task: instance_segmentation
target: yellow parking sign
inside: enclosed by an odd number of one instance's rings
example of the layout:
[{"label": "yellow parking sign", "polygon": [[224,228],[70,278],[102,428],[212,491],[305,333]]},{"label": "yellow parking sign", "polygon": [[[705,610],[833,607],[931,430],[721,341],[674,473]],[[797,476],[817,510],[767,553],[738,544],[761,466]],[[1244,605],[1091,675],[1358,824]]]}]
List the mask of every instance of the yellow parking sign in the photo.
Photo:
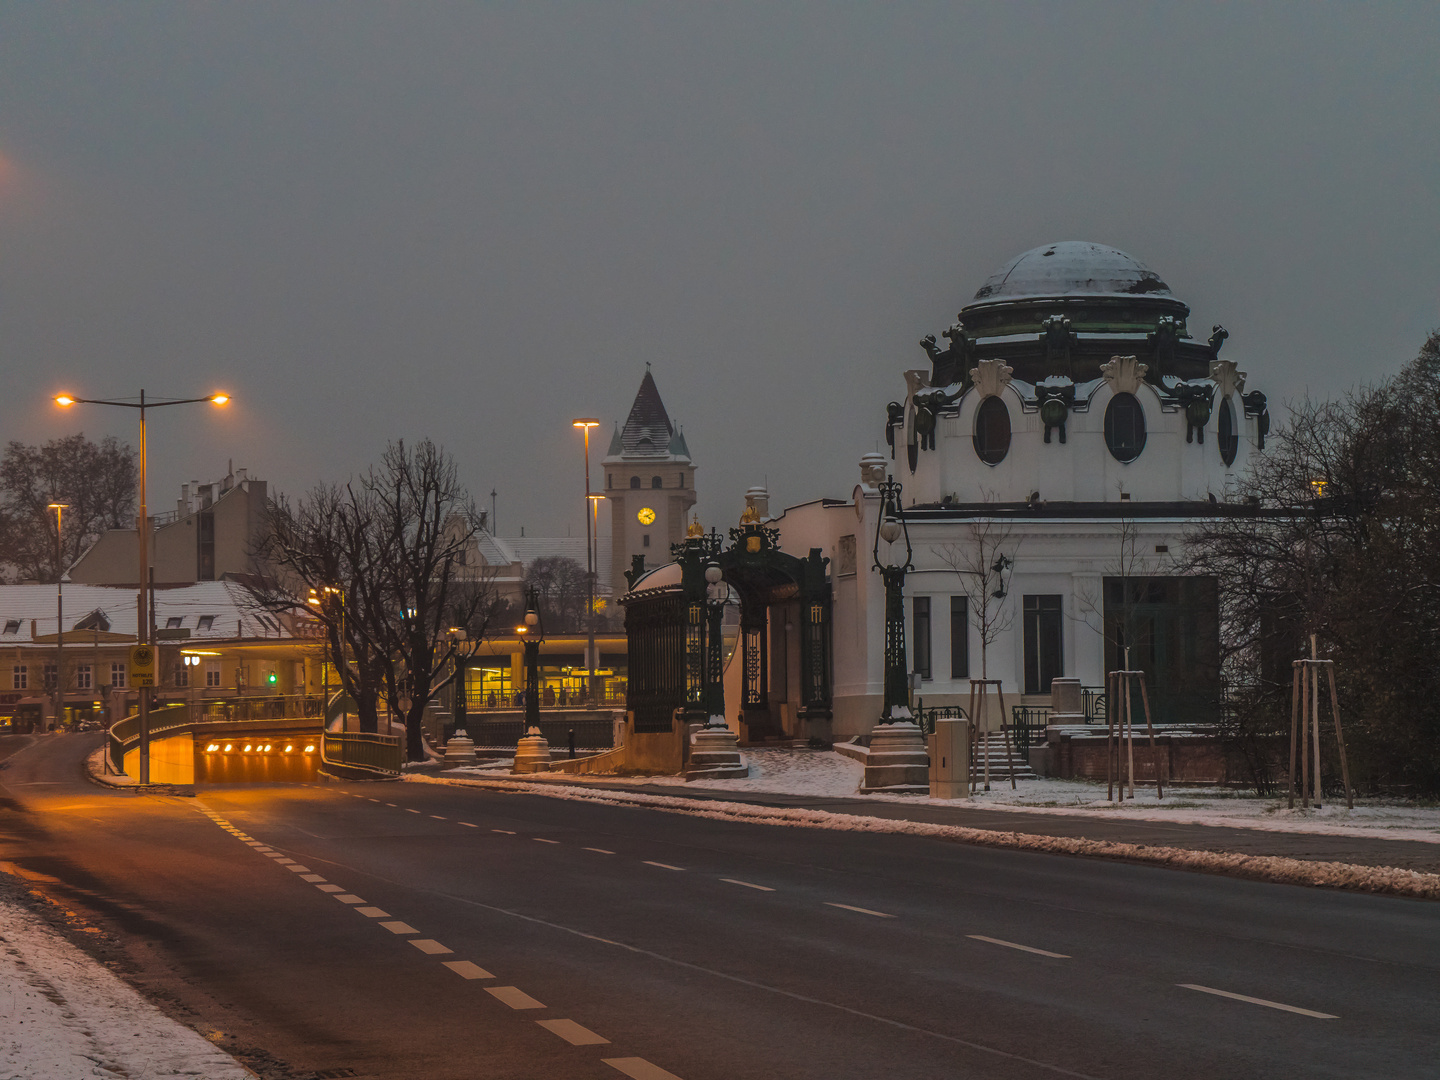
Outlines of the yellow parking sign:
[{"label": "yellow parking sign", "polygon": [[155,665],[155,648],[148,644],[138,644],[130,647],[129,680],[131,685],[137,687],[154,687]]}]

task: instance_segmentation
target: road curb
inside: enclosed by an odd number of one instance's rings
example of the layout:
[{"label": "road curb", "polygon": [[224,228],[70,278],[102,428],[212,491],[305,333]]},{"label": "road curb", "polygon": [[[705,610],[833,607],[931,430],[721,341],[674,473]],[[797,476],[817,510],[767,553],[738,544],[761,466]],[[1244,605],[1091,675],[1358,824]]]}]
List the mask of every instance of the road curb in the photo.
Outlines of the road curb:
[{"label": "road curb", "polygon": [[410,782],[471,787],[660,810],[721,820],[845,831],[899,834],[949,840],[978,846],[1105,859],[1236,877],[1272,883],[1334,889],[1414,899],[1440,900],[1440,875],[1404,869],[1296,859],[1282,856],[1258,856],[994,830],[792,808],[781,808],[563,785],[503,780],[413,776]]},{"label": "road curb", "polygon": [[157,784],[141,785],[127,777],[115,777],[104,773],[102,764],[105,748],[102,746],[88,755],[82,764],[81,771],[85,779],[108,790],[138,795],[162,795],[180,797],[195,797],[196,793],[193,785],[172,784]]}]

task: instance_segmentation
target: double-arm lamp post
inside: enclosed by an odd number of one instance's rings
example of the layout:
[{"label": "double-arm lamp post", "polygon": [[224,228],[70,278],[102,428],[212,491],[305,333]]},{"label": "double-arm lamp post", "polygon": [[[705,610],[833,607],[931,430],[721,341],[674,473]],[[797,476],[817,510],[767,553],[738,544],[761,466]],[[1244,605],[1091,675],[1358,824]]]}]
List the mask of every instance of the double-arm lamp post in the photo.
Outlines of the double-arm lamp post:
[{"label": "double-arm lamp post", "polygon": [[588,599],[587,610],[587,630],[588,636],[586,660],[588,672],[586,691],[587,704],[592,707],[596,704],[596,671],[597,664],[595,634],[596,568],[595,545],[598,539],[598,501],[605,496],[592,493],[590,485],[589,452],[591,430],[600,424],[597,418],[581,418],[573,421],[572,426],[583,431],[584,441],[586,515],[586,542]]},{"label": "double-arm lamp post", "polygon": [[[147,400],[143,388],[137,401],[114,399],[86,399],[63,393],[55,396],[54,401],[64,409],[79,403],[137,409],[139,413],[139,433],[138,510],[137,514],[139,590],[137,644],[154,644],[154,637],[151,626],[153,619],[150,601],[150,560],[147,497],[147,463],[146,410],[167,406],[207,402],[217,406],[225,406],[231,399],[227,393],[218,392],[204,398]],[[142,685],[138,690],[139,773],[138,782],[143,785],[149,784],[149,710],[151,687]]]},{"label": "double-arm lamp post", "polygon": [[[928,757],[920,728],[912,720],[906,662],[903,590],[906,572],[913,569],[913,551],[901,502],[902,485],[889,476],[877,486],[881,500],[873,548],[873,569],[880,573],[884,587],[885,609],[884,695],[881,716],[873,730],[865,770],[863,791],[928,792]],[[903,536],[904,544],[903,562],[893,547]],[[886,543],[886,559],[880,559],[880,542]]]}]

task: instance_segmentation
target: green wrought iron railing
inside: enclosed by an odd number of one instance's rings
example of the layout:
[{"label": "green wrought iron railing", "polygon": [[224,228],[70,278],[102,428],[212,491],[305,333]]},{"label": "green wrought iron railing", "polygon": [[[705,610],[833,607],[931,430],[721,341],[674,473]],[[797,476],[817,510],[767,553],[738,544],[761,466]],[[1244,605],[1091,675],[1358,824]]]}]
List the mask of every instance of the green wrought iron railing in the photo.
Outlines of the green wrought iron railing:
[{"label": "green wrought iron railing", "polygon": [[322,743],[322,761],[326,764],[361,770],[383,776],[399,776],[403,762],[403,749],[401,736],[356,732],[331,733],[325,732]]}]

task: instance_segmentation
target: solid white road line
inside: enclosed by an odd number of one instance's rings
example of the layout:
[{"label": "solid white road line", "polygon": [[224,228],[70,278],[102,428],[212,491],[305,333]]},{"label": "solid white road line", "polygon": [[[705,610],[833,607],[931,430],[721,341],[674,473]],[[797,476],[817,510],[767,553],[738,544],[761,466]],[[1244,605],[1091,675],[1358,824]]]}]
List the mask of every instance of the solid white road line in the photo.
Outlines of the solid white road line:
[{"label": "solid white road line", "polygon": [[487,991],[503,1003],[516,1010],[546,1008],[543,1004],[514,986],[503,986],[499,987],[486,987]]},{"label": "solid white road line", "polygon": [[773,888],[736,879],[721,878],[722,882],[734,884],[756,890],[763,891],[777,891]]},{"label": "solid white road line", "polygon": [[321,875],[311,873],[309,874],[302,875],[301,880],[312,883],[316,883],[325,881],[324,877]]},{"label": "solid white road line", "polygon": [[634,1080],[682,1080],[678,1076],[650,1063],[642,1058],[633,1057],[629,1058],[602,1059],[603,1062]]},{"label": "solid white road line", "polygon": [[453,953],[453,950],[432,939],[411,939],[410,943],[422,952],[428,955],[440,955]]},{"label": "solid white road line", "polygon": [[399,935],[417,934],[419,931],[402,921],[396,920],[395,921],[383,922],[377,924],[393,933]]},{"label": "solid white road line", "polygon": [[468,980],[483,979],[490,979],[496,976],[470,961],[445,961],[443,965]]},{"label": "solid white road line", "polygon": [[845,904],[830,902],[823,902],[828,906],[855,912],[883,918],[893,918],[896,916],[864,908]]},{"label": "solid white road line", "polygon": [[316,886],[321,892],[334,893],[343,892],[344,888],[340,885],[328,884],[319,884]]},{"label": "solid white road line", "polygon": [[536,1021],[538,1025],[552,1032],[573,1045],[590,1045],[607,1044],[611,1041],[568,1019],[555,1019]]},{"label": "solid white road line", "polygon": [[369,918],[390,918],[389,914],[380,908],[373,906],[358,907],[354,909],[359,913]]},{"label": "solid white road line", "polygon": [[534,841],[550,844],[559,844],[562,842],[540,837],[532,837]]},{"label": "solid white road line", "polygon": [[643,864],[676,871],[683,871],[685,868],[680,867],[655,861],[645,860]]},{"label": "solid white road line", "polygon": [[606,849],[602,849],[595,847],[586,847],[582,850],[585,850],[597,853],[607,854],[607,855],[616,853]]},{"label": "solid white road line", "polygon": [[1070,958],[1069,954],[1062,954],[982,935],[972,934],[966,936],[972,939],[1044,956],[1055,958]]},{"label": "solid white road line", "polygon": [[1337,1015],[1320,1012],[1256,997],[1241,994],[1195,984],[1176,984],[1180,987],[1283,1011],[1319,1019],[1339,1019]]}]

